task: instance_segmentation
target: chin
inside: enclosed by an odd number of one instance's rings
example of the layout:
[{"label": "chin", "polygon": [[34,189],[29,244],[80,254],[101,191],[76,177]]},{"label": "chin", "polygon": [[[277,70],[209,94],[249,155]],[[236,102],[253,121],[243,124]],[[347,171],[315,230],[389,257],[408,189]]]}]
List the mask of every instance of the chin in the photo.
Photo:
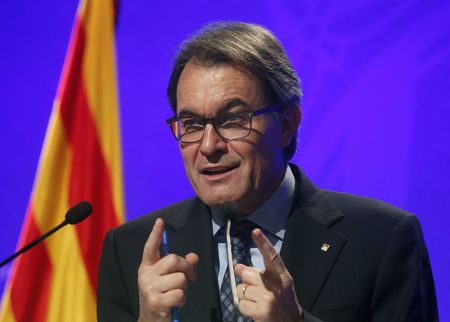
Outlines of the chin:
[{"label": "chin", "polygon": [[222,189],[218,189],[210,188],[203,191],[197,191],[198,197],[207,205],[211,207],[219,206],[224,205],[236,204],[243,199],[243,194],[239,193],[236,191],[229,191],[233,189],[227,189],[227,191],[223,191]]}]

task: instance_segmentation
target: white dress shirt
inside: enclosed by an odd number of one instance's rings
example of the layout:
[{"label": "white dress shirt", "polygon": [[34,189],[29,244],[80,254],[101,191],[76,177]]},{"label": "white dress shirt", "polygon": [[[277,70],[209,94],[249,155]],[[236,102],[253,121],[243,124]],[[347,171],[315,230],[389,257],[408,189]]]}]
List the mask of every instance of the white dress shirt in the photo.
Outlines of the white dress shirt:
[{"label": "white dress shirt", "polygon": [[[251,221],[260,227],[273,245],[278,253],[280,252],[285,232],[285,225],[294,199],[295,179],[289,166],[287,165],[284,178],[275,192],[259,207],[252,213],[242,219]],[[224,211],[219,207],[211,207],[213,233],[217,244],[218,256],[216,260],[215,267],[217,275],[219,288],[220,289],[225,272],[228,266],[226,251],[226,245],[225,236],[220,236],[216,234],[222,226],[226,224]],[[255,244],[252,241],[250,250],[251,260],[254,267],[263,270],[265,269],[262,256]]]}]

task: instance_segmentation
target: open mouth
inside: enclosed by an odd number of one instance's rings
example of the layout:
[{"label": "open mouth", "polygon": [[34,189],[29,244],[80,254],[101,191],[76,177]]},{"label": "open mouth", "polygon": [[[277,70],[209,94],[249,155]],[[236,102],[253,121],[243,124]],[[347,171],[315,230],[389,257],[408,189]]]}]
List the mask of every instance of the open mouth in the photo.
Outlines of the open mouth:
[{"label": "open mouth", "polygon": [[213,167],[206,167],[200,171],[201,174],[209,176],[215,176],[225,174],[237,168],[237,166],[215,166]]}]

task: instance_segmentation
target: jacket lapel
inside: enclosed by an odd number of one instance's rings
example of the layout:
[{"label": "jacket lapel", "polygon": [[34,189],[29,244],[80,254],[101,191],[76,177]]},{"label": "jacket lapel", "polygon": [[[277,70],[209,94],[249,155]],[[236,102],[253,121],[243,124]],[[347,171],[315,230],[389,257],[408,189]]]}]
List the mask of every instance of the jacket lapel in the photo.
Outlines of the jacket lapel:
[{"label": "jacket lapel", "polygon": [[[310,311],[342,250],[345,245],[346,237],[331,231],[332,226],[343,218],[342,214],[326,196],[324,192],[315,187],[302,173],[296,166],[290,165],[296,179],[296,195],[287,224],[281,255],[289,271],[294,278],[294,283],[298,299],[301,305],[305,310]],[[167,214],[165,218],[172,252],[182,256],[193,251],[201,257],[197,268],[198,280],[188,286],[186,303],[181,311],[181,319],[185,321],[219,321],[220,313],[217,280],[215,269],[216,250],[214,246],[210,213],[208,209],[199,199],[195,199],[188,209],[184,208],[182,213]],[[327,243],[329,248],[325,249]]]},{"label": "jacket lapel", "polygon": [[316,300],[346,242],[346,237],[336,233],[329,229],[337,222],[344,218],[342,214],[326,196],[323,192],[314,186],[296,167],[291,165],[296,181],[296,195],[291,213],[288,219],[284,241],[281,251],[281,255],[289,271],[294,278],[294,284],[300,305],[306,310],[310,312]]},{"label": "jacket lapel", "polygon": [[170,228],[168,232],[171,248],[173,252],[181,256],[191,252],[196,253],[200,259],[197,269],[197,281],[189,284],[186,295],[187,300],[180,313],[182,321],[216,321],[219,306],[218,301],[218,287],[216,281],[215,265],[216,251],[214,246],[211,219],[208,208],[197,198],[189,209],[184,212],[190,216],[180,216],[174,213],[172,218],[166,218],[167,224]]}]

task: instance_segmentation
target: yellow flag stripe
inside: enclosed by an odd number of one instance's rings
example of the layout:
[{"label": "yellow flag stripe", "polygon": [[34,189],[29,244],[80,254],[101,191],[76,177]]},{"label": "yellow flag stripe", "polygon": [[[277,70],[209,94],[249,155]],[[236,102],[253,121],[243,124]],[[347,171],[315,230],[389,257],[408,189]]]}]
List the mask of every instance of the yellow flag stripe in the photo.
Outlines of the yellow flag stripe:
[{"label": "yellow flag stripe", "polygon": [[35,209],[35,219],[41,232],[45,232],[58,224],[64,219],[63,215],[69,207],[67,195],[67,187],[69,183],[68,174],[68,168],[71,162],[70,152],[68,146],[68,141],[61,122],[58,111],[59,107],[57,102],[56,102],[51,116],[43,148],[31,199]]},{"label": "yellow flag stripe", "polygon": [[2,302],[0,314],[0,321],[16,322],[16,320],[12,310],[11,303],[10,292],[10,288],[8,284],[5,289],[5,295],[2,300]]},{"label": "yellow flag stripe", "polygon": [[[63,231],[46,240],[45,244],[50,255],[53,271],[48,306],[47,321],[51,322],[68,321],[79,322],[91,320],[95,315],[95,292],[89,281],[83,259],[80,252],[78,239],[74,226],[65,226]],[[69,206],[68,197],[69,177],[72,160],[70,146],[67,140],[60,116],[58,103],[56,101],[49,126],[49,132],[43,150],[41,164],[39,169],[32,203],[35,209],[35,217],[41,230],[44,231],[60,222],[63,218],[50,212],[55,212],[62,215]]]}]

